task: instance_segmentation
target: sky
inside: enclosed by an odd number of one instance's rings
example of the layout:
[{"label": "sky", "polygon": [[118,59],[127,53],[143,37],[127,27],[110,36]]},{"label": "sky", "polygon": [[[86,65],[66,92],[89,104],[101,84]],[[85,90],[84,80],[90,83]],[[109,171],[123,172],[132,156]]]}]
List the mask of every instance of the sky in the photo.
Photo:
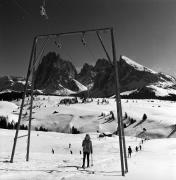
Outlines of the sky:
[{"label": "sky", "polygon": [[[34,36],[39,34],[56,33],[103,27],[114,27],[117,56],[118,60],[120,55],[124,55],[132,59],[141,64],[160,72],[166,73],[176,77],[176,66],[175,62],[176,52],[176,0],[46,0],[46,10],[48,17],[48,21],[40,15],[40,7],[44,1],[41,0],[0,0],[0,76],[7,75],[26,76],[27,66],[28,66],[31,49]],[[85,35],[86,47],[81,44],[81,35],[61,37],[55,40],[62,44],[62,49],[57,48],[54,44],[55,39],[50,39],[44,52],[44,56],[48,51],[55,51],[60,54],[63,58],[71,61],[79,70],[85,62],[95,65],[96,59],[106,57],[95,34],[91,33]],[[103,40],[111,56],[111,44],[109,32],[100,32]],[[41,49],[42,41],[38,41],[38,53]]]}]

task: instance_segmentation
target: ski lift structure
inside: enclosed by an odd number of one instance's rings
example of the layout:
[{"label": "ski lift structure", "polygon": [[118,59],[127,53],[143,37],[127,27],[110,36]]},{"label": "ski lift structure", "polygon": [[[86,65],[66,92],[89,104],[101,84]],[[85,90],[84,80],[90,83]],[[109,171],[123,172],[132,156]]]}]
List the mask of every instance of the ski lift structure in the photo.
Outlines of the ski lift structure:
[{"label": "ski lift structure", "polygon": [[62,44],[59,42],[55,40],[54,43],[60,50],[62,48]]},{"label": "ski lift structure", "polygon": [[[29,79],[31,76],[32,82],[30,92],[30,104],[29,123],[28,125],[27,144],[26,161],[29,161],[30,142],[31,130],[32,111],[33,107],[33,99],[34,85],[36,66],[37,61],[39,61],[47,45],[49,39],[56,39],[62,36],[68,36],[80,34],[82,38],[81,39],[83,46],[87,47],[87,43],[85,39],[85,34],[90,33],[96,33],[101,45],[103,50],[104,50],[105,54],[113,67],[114,67],[115,73],[115,84],[116,100],[117,118],[118,126],[119,144],[120,154],[121,170],[122,176],[126,176],[124,174],[128,172],[128,167],[126,149],[126,144],[125,140],[124,129],[122,119],[122,110],[120,94],[120,88],[118,71],[118,67],[116,55],[116,51],[114,35],[114,31],[113,27],[105,27],[107,28],[89,29],[70,32],[64,32],[56,34],[52,34],[38,35],[34,37],[31,53],[29,61],[28,70],[27,72],[25,85],[19,114],[17,126],[13,144],[10,162],[13,163],[15,152],[17,141],[20,136],[18,136],[23,110],[28,84]],[[104,43],[101,37],[101,32],[111,33],[110,34],[112,53],[112,61],[111,59]],[[37,48],[39,39],[43,41],[43,43],[40,53],[39,51],[37,56]],[[62,48],[62,44],[59,41],[55,40],[54,43],[60,50]],[[45,9],[45,1],[43,1],[43,6]]]},{"label": "ski lift structure", "polygon": [[43,0],[43,2],[41,6],[40,7],[40,15],[46,19],[47,21],[48,17],[46,10],[46,0]]},{"label": "ski lift structure", "polygon": [[81,43],[82,43],[84,48],[86,48],[91,57],[94,62],[96,58],[95,57],[92,51],[89,47],[88,42],[87,42],[85,33],[83,30],[81,37]]},{"label": "ski lift structure", "polygon": [[71,62],[73,59],[71,55],[67,52],[66,53],[64,46],[63,48],[62,42],[61,42],[59,37],[57,37],[56,39],[55,37],[54,44],[59,50],[63,52],[64,55],[68,57]]},{"label": "ski lift structure", "polygon": [[83,46],[86,46],[87,42],[86,44],[85,36],[85,32],[82,32],[81,43],[82,41]]}]

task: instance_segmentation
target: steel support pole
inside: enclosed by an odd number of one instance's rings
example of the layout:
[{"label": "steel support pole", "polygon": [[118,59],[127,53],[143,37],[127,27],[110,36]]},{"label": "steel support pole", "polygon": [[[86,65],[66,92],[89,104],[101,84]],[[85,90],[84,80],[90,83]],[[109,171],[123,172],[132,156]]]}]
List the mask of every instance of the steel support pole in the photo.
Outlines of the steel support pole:
[{"label": "steel support pole", "polygon": [[29,122],[28,129],[28,133],[27,148],[26,161],[29,161],[29,155],[30,145],[31,129],[32,112],[33,102],[33,94],[34,86],[35,74],[35,70],[36,54],[36,47],[37,41],[36,39],[34,51],[34,56],[32,66],[32,79],[31,92],[30,107]]},{"label": "steel support pole", "polygon": [[91,32],[102,31],[109,30],[112,28],[110,27],[106,27],[104,28],[90,29],[76,31],[68,32],[63,32],[55,34],[49,34],[39,35],[38,34],[37,39],[39,39],[47,37],[51,37],[51,38],[59,36],[63,36],[77,34],[81,33],[85,32],[83,33]]},{"label": "steel support pole", "polygon": [[[126,145],[125,136],[123,122],[121,126],[122,134],[122,139],[123,145],[124,155],[125,167],[125,171],[127,174],[128,170],[128,165],[127,158]],[[121,111],[121,110],[120,109],[120,111]],[[121,116],[122,118],[122,115]]]},{"label": "steel support pole", "polygon": [[107,57],[110,63],[112,64],[111,58],[110,57],[106,49],[102,39],[98,31],[96,31],[97,36],[100,42],[103,49],[104,50]]},{"label": "steel support pole", "polygon": [[120,90],[119,78],[118,71],[117,63],[116,59],[116,55],[115,44],[113,28],[110,30],[111,34],[112,48],[113,58],[113,62],[115,70],[115,77],[116,75],[115,79],[116,95],[116,102],[117,110],[118,124],[119,140],[120,155],[121,165],[122,176],[125,176],[124,165],[124,159],[123,154],[124,156],[123,149],[122,136],[122,132],[121,128],[122,130],[121,124],[122,126],[121,120],[122,120],[120,111],[121,107]]},{"label": "steel support pole", "polygon": [[24,91],[21,104],[19,116],[17,126],[15,135],[14,140],[12,151],[11,156],[10,162],[13,163],[14,156],[15,152],[16,146],[18,135],[19,130],[20,126],[20,125],[22,114],[24,103],[27,89],[29,77],[30,75],[30,71],[32,62],[34,49],[35,45],[36,38],[34,38],[33,44],[30,57],[28,69],[26,79],[24,90]]},{"label": "steel support pole", "polygon": [[[128,170],[128,165],[127,158],[126,143],[124,129],[123,121],[121,119],[121,124],[122,138],[123,145],[124,155],[125,167],[125,171],[127,174]],[[122,107],[120,104],[119,108],[120,106],[120,111],[121,117],[122,119]],[[121,105],[121,102],[120,103]]]},{"label": "steel support pole", "polygon": [[42,48],[39,54],[35,59],[33,64],[35,67],[35,65],[40,58],[43,54],[44,51],[49,39],[49,37],[46,37],[48,38],[44,41],[46,42],[43,42]]}]

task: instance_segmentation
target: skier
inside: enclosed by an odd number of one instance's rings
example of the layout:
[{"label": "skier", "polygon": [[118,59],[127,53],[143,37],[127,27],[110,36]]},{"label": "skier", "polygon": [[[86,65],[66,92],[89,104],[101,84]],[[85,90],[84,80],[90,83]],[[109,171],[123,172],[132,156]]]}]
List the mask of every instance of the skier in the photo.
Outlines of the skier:
[{"label": "skier", "polygon": [[131,157],[132,151],[131,146],[129,146],[128,149],[128,158]]},{"label": "skier", "polygon": [[142,150],[142,146],[140,145],[139,144],[139,149]]},{"label": "skier", "polygon": [[90,138],[89,134],[86,134],[85,138],[82,143],[83,151],[83,163],[82,167],[85,168],[85,160],[87,155],[87,167],[89,167],[89,158],[90,152],[92,154],[93,153],[92,142],[90,139]]},{"label": "skier", "polygon": [[137,152],[138,152],[138,148],[137,145],[135,149],[136,151]]},{"label": "skier", "polygon": [[111,119],[114,120],[115,120],[115,117],[113,111],[110,111]]},{"label": "skier", "polygon": [[52,147],[52,154],[54,154],[54,149]]}]

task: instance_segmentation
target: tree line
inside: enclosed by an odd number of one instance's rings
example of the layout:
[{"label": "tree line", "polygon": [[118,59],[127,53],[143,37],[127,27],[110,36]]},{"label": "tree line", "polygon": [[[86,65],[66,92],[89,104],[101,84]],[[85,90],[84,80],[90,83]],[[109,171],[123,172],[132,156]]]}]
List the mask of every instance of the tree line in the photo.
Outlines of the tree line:
[{"label": "tree line", "polygon": [[[13,120],[10,122],[7,121],[8,117],[0,116],[0,128],[5,129],[16,129],[18,124],[18,123],[13,121]],[[39,127],[35,127],[35,130],[38,131],[48,131],[48,129],[41,126]],[[20,125],[20,130],[28,130],[28,126],[23,124]]]}]

